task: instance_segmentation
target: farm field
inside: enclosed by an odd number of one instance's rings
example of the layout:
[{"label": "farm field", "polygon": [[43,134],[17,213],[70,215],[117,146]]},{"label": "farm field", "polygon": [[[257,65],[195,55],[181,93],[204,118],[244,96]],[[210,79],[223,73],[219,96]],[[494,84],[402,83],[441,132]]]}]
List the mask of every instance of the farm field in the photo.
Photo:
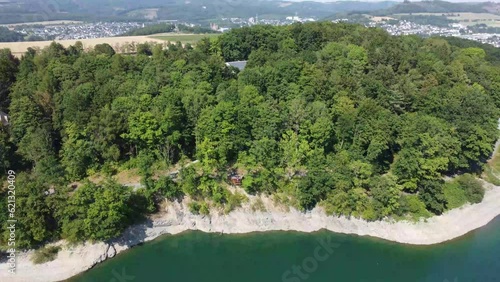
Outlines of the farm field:
[{"label": "farm field", "polygon": [[[132,36],[128,37],[112,37],[91,39],[69,40],[55,40],[55,42],[62,44],[65,48],[75,44],[78,41],[82,42],[85,49],[89,49],[93,47],[98,44],[107,43],[113,47],[117,52],[126,52],[123,48],[127,45],[132,44],[136,44],[148,42],[154,42],[163,43],[164,41],[158,39],[152,38],[145,36]],[[35,41],[31,42],[4,42],[0,43],[0,49],[7,48],[11,49],[12,55],[20,57],[30,47],[35,48],[39,48],[41,49],[50,45],[54,41]]]},{"label": "farm field", "polygon": [[386,16],[374,16],[366,14],[363,15],[369,19],[374,22],[378,22],[390,20],[394,20],[395,19],[394,17]]},{"label": "farm field", "polygon": [[160,34],[150,35],[151,38],[159,39],[164,41],[175,42],[179,41],[183,43],[191,43],[189,44],[195,43],[203,38],[207,37],[211,38],[216,37],[221,35],[219,34],[173,34],[163,33],[165,34]]},{"label": "farm field", "polygon": [[[416,13],[410,14],[415,16],[419,15],[424,16],[440,16],[445,15],[449,19],[458,21],[460,24],[467,25],[485,24],[490,26],[499,27],[500,25],[500,15],[497,15],[489,13],[461,13],[458,12],[454,13]],[[409,14],[394,14],[394,16],[411,15]]]},{"label": "farm field", "polygon": [[[159,35],[147,36],[135,36],[111,37],[91,39],[69,40],[55,40],[59,43],[66,47],[73,45],[78,41],[82,42],[85,49],[90,49],[99,44],[106,43],[110,45],[119,53],[125,53],[134,52],[133,46],[137,44],[149,42],[160,43],[175,42],[180,41],[183,43],[194,43],[202,38],[207,37],[218,36],[218,34],[171,34],[157,34]],[[9,48],[14,56],[19,57],[25,53],[29,47],[41,49],[50,45],[54,41],[35,41],[31,42],[0,42],[0,49]]]}]

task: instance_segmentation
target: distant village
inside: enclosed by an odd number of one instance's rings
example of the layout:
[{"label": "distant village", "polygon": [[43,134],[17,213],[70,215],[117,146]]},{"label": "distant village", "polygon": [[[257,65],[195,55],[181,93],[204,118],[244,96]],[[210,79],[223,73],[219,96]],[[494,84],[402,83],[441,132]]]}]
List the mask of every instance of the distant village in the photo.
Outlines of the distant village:
[{"label": "distant village", "polygon": [[[141,28],[159,22],[106,22],[86,23],[74,22],[74,23],[54,25],[17,25],[11,28],[23,34],[35,36],[47,40],[82,39],[87,39],[119,36],[131,30]],[[423,25],[404,20],[397,21],[391,20],[380,20],[378,21],[370,21],[364,25],[370,27],[379,27],[384,29],[393,35],[402,35],[415,34],[426,37],[429,36],[454,36],[473,40],[492,45],[496,47],[500,47],[500,34],[484,33],[474,33],[466,26],[455,23],[451,24],[447,27],[440,27],[429,25]],[[296,14],[293,16],[289,16],[282,19],[263,19],[258,16],[247,18],[222,18],[215,23],[210,24],[211,29],[218,32],[225,32],[233,28],[262,24],[279,26],[284,25],[288,25],[297,22],[310,22],[318,20],[314,18],[301,18]],[[354,22],[349,19],[337,19],[332,22]],[[184,22],[181,24],[193,27],[198,25]],[[176,21],[170,21],[168,22],[179,23]]]},{"label": "distant village", "polygon": [[84,39],[88,39],[108,37],[116,36],[138,28],[145,27],[146,23],[130,22],[103,22],[87,23],[73,22],[75,23],[48,25],[22,25],[13,27],[13,29],[22,34],[36,36],[48,40]]},{"label": "distant village", "polygon": [[112,37],[122,35],[132,30],[143,28],[149,25],[157,24],[163,22],[167,22],[181,24],[187,26],[194,27],[194,24],[186,23],[180,23],[176,21],[160,21],[156,22],[97,22],[93,23],[75,22],[62,24],[42,25],[37,24],[35,25],[23,25],[7,26],[11,29],[28,36],[35,36],[44,40],[67,40],[90,39],[109,37]]},{"label": "distant village", "polygon": [[392,23],[388,21],[376,22],[371,22],[366,25],[370,27],[380,27],[384,29],[392,35],[404,35],[415,34],[426,37],[431,36],[450,36],[463,38],[481,42],[482,43],[490,44],[496,47],[500,47],[500,34],[490,33],[474,33],[466,26],[454,22],[447,27],[440,27],[429,25],[423,25],[403,20],[395,23]]}]

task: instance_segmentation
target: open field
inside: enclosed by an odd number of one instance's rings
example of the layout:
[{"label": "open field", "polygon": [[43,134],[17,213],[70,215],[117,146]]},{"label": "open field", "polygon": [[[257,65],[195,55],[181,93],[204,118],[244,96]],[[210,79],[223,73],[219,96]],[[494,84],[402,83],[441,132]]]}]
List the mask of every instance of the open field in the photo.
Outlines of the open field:
[{"label": "open field", "polygon": [[[65,48],[75,44],[78,41],[82,42],[85,49],[89,49],[93,47],[98,44],[107,43],[113,47],[115,51],[123,53],[126,52],[125,46],[132,44],[137,44],[141,43],[150,42],[164,43],[165,41],[145,36],[132,36],[128,37],[112,37],[92,39],[68,40],[55,40],[55,42],[62,44]],[[0,43],[0,49],[9,48],[14,55],[19,57],[26,52],[27,48],[32,47],[41,49],[50,45],[54,41],[35,41],[33,42],[4,42]]]},{"label": "open field", "polygon": [[[194,43],[201,39],[201,38],[217,36],[220,34],[170,34],[166,33],[164,34],[159,34],[151,36],[136,36],[116,37],[112,37],[92,39],[70,40],[56,40],[56,42],[61,44],[65,47],[73,45],[78,41],[82,42],[85,49],[90,49],[98,44],[107,43],[113,47],[117,53],[134,53],[134,45],[147,42],[160,43],[175,42],[180,41],[183,43]],[[33,42],[4,42],[0,43],[0,49],[6,48],[10,49],[14,56],[19,57],[25,53],[29,47],[41,49],[50,45],[54,41],[35,41]]]},{"label": "open field", "polygon": [[[460,24],[467,25],[485,24],[491,26],[500,26],[500,15],[497,15],[489,13],[462,13],[456,12],[454,13],[416,13],[410,14],[416,16],[418,15],[423,16],[441,16],[445,15],[449,19],[458,21]],[[394,14],[395,16],[411,15],[409,14]]]},{"label": "open field", "polygon": [[210,38],[220,36],[220,34],[173,34],[166,33],[162,34],[158,34],[152,35],[149,37],[165,41],[174,42],[175,42],[179,41],[183,43],[191,43],[189,44],[195,43],[203,38],[208,37]]},{"label": "open field", "polygon": [[499,15],[484,13],[455,13],[455,16],[447,16],[447,18],[452,20],[456,20],[460,22],[460,24],[467,25],[484,24],[497,27],[500,26],[500,17]]},{"label": "open field", "polygon": [[455,16],[451,15],[446,17],[451,19],[458,20],[496,20],[500,20],[500,16],[498,15],[487,13],[452,13],[456,15]]},{"label": "open field", "polygon": [[371,20],[371,21],[376,22],[386,21],[390,20],[394,20],[395,18],[387,16],[373,16],[366,14],[363,15]]}]

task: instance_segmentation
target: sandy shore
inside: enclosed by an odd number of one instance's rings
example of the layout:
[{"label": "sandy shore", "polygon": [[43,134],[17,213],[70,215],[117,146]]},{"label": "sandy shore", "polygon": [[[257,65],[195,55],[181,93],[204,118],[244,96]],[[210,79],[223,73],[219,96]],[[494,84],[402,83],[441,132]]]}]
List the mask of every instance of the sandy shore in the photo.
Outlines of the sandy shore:
[{"label": "sandy shore", "polygon": [[240,208],[227,215],[214,214],[208,217],[190,214],[186,202],[178,203],[169,203],[164,214],[146,223],[129,228],[122,237],[112,242],[106,243],[88,244],[70,247],[63,242],[57,243],[63,246],[56,260],[42,265],[33,265],[29,259],[30,254],[23,254],[18,257],[17,266],[17,274],[13,276],[9,275],[6,263],[0,264],[0,281],[58,281],[66,279],[91,268],[95,265],[139,243],[152,240],[163,234],[176,234],[188,230],[200,230],[206,232],[241,233],[288,230],[310,232],[326,229],[338,233],[356,234],[362,236],[371,236],[402,243],[424,245],[440,243],[456,238],[485,225],[500,214],[500,188],[486,183],[486,192],[483,202],[479,204],[465,206],[448,212],[442,215],[418,223],[381,221],[377,222],[368,222],[361,220],[327,216],[320,207],[309,212],[303,213],[292,209],[288,211],[274,205],[270,199],[261,197],[267,211],[252,211],[251,203],[256,201],[257,197],[249,196],[250,201]]}]

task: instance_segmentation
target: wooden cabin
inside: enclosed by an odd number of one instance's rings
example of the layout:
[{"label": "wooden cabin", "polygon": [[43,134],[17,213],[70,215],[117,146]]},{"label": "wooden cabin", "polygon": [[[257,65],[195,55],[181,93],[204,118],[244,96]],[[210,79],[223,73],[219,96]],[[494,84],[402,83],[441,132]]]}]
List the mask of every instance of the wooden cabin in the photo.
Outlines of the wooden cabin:
[{"label": "wooden cabin", "polygon": [[242,177],[237,175],[236,176],[232,176],[231,179],[231,183],[236,186],[241,186]]},{"label": "wooden cabin", "polygon": [[240,175],[236,174],[233,174],[228,176],[228,180],[232,185],[237,186],[241,186],[242,182],[242,177]]}]

